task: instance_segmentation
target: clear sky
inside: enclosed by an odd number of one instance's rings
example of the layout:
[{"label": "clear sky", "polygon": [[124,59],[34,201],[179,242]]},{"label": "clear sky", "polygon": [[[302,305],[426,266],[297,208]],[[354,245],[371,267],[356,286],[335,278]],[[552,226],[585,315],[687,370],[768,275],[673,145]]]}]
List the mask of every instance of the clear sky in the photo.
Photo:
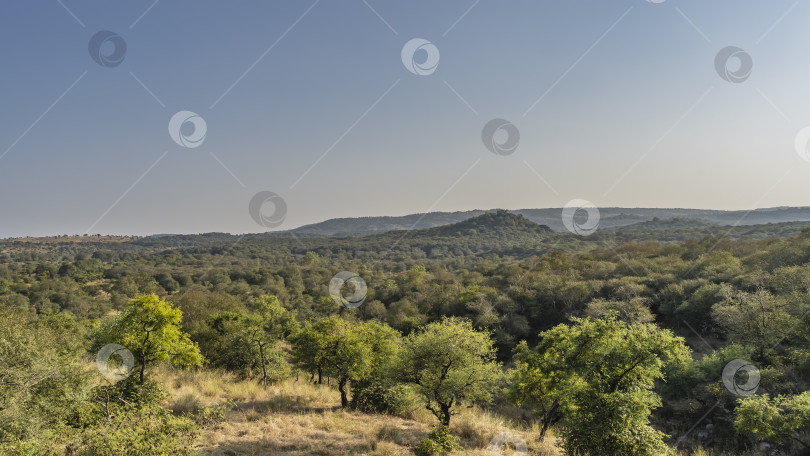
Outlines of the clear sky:
[{"label": "clear sky", "polygon": [[[0,236],[97,233],[132,234],[224,232],[241,233],[290,228],[330,218],[476,209],[559,207],[576,198],[601,206],[727,208],[810,205],[810,164],[796,152],[796,135],[810,124],[810,60],[808,56],[810,3],[793,0],[565,0],[447,0],[437,1],[329,0],[217,1],[181,0],[105,1],[5,1],[0,7],[0,126]],[[286,216],[279,219],[272,204],[263,207],[272,222],[260,227],[248,209],[252,196],[272,191],[286,203]],[[513,124],[494,133],[496,146],[520,138],[514,153],[499,155],[486,148],[481,133],[493,118]],[[205,138],[180,114],[180,133],[169,134],[170,118],[185,110],[204,120]],[[717,54],[731,45],[740,48],[736,53],[718,73]],[[403,47],[414,38],[413,54],[403,60]]]}]

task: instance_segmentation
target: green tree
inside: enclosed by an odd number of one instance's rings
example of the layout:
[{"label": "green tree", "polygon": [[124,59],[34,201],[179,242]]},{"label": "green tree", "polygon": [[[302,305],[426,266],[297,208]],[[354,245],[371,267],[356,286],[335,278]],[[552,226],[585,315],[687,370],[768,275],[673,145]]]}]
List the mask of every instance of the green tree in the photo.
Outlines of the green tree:
[{"label": "green tree", "polygon": [[607,314],[612,311],[617,312],[621,319],[630,323],[649,323],[654,321],[654,317],[645,299],[640,297],[632,297],[626,300],[614,300],[596,299],[590,302],[585,309],[586,316],[593,317],[600,317]]},{"label": "green tree", "polygon": [[631,324],[619,319],[615,311],[602,318],[573,318],[571,325],[559,325],[540,334],[540,343],[531,350],[524,341],[515,350],[516,369],[509,395],[516,404],[532,406],[540,418],[542,438],[551,425],[561,421],[565,424],[564,447],[568,453],[586,455],[649,455],[667,453],[662,434],[649,426],[649,416],[652,409],[660,406],[660,397],[652,391],[655,381],[664,379],[664,369],[667,363],[688,363],[690,352],[682,339],[652,324]]},{"label": "green tree", "polygon": [[287,311],[280,303],[276,296],[263,295],[248,302],[249,313],[224,312],[209,319],[209,323],[223,339],[219,346],[219,364],[236,369],[251,369],[255,366],[261,367],[262,385],[266,390],[268,379],[268,363],[276,364],[282,358],[275,345],[286,335],[294,331],[298,326],[295,318],[295,313]]},{"label": "green tree", "polygon": [[319,383],[321,373],[338,379],[338,389],[341,395],[341,406],[345,408],[349,405],[347,386],[350,382],[363,380],[379,370],[380,365],[395,355],[398,347],[398,333],[386,325],[376,322],[350,322],[333,315],[319,321],[313,325],[309,325],[292,338],[293,346],[293,359],[301,365],[316,370],[319,374]]},{"label": "green tree", "polygon": [[712,307],[712,315],[715,321],[728,332],[730,340],[755,346],[757,359],[761,361],[766,359],[772,354],[775,345],[787,336],[786,329],[797,327],[801,321],[790,313],[790,304],[787,298],[775,296],[767,290],[759,289],[753,294],[737,290],[725,284],[723,290],[724,301],[716,304]]},{"label": "green tree", "polygon": [[316,330],[312,324],[308,322],[303,327],[289,337],[292,347],[291,359],[293,363],[303,370],[311,373],[313,377],[317,374],[317,383],[322,385],[323,371],[323,363],[322,358],[324,350],[324,345],[323,334]]},{"label": "green tree", "polygon": [[80,358],[86,347],[82,346],[83,331],[73,317],[63,313],[41,317],[32,317],[15,309],[0,306],[0,454],[6,454],[5,443],[32,438],[65,423],[91,394],[91,373]]},{"label": "green tree", "polygon": [[138,365],[140,383],[144,382],[146,367],[165,361],[179,367],[202,366],[203,359],[198,347],[181,328],[182,311],[154,294],[141,296],[129,302],[123,314],[111,320],[100,329],[96,344],[117,342],[131,350]]},{"label": "green tree", "polygon": [[735,411],[735,428],[740,432],[750,432],[759,437],[764,438],[784,444],[788,444],[792,441],[800,444],[806,449],[810,449],[810,405],[810,391],[794,396],[779,396],[772,398],[767,395],[756,395],[738,400],[738,405]]},{"label": "green tree", "polygon": [[461,401],[476,402],[486,402],[491,400],[495,391],[505,378],[500,363],[496,361],[496,351],[489,333],[475,330],[469,320],[453,318],[445,318],[441,321],[431,323],[406,337],[403,342],[403,348],[395,367],[395,372],[400,381],[414,385],[425,402],[425,406],[439,421],[442,426],[449,426],[451,416],[455,414],[455,408]]}]

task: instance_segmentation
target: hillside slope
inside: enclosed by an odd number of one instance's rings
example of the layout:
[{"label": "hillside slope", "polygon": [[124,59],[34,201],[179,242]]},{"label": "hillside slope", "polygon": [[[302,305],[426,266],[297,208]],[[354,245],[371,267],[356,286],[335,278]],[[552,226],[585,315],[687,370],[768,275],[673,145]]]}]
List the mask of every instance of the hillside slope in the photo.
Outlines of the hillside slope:
[{"label": "hillside slope", "polygon": [[[665,220],[679,219],[683,222],[694,222],[695,226],[714,225],[744,226],[761,224],[810,221],[810,207],[788,207],[766,208],[749,211],[733,211],[671,208],[630,208],[607,207],[600,208],[601,228],[622,227],[656,219]],[[498,209],[455,212],[435,212],[402,216],[343,218],[328,220],[285,231],[300,236],[361,236],[399,230],[416,230],[453,224],[499,210]],[[541,225],[545,225],[556,231],[566,230],[561,220],[562,208],[545,208],[543,209],[524,209],[508,211]]]}]

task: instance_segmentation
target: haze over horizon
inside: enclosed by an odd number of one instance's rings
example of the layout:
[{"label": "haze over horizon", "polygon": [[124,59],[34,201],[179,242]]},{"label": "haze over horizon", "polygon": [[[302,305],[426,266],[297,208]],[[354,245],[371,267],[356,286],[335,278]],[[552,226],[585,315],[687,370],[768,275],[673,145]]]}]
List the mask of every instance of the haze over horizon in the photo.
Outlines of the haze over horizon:
[{"label": "haze over horizon", "polygon": [[[427,212],[561,207],[573,199],[585,199],[600,207],[686,208],[728,210],[810,205],[807,191],[810,163],[796,138],[810,123],[809,65],[802,45],[810,36],[805,21],[810,5],[794,1],[648,1],[644,0],[498,3],[491,0],[415,1],[407,5],[381,2],[280,1],[239,3],[138,1],[124,4],[66,0],[39,5],[24,1],[3,5],[0,26],[6,66],[0,75],[3,130],[0,134],[0,238],[81,233],[135,234],[226,232],[239,233],[285,230],[334,218],[403,215]],[[259,191],[278,195],[286,212],[258,220],[248,207]],[[205,120],[204,139],[196,138],[190,113],[178,118],[180,134],[170,135],[170,119],[186,110]],[[732,45],[726,67],[716,64]],[[497,153],[484,145],[488,131]]]}]

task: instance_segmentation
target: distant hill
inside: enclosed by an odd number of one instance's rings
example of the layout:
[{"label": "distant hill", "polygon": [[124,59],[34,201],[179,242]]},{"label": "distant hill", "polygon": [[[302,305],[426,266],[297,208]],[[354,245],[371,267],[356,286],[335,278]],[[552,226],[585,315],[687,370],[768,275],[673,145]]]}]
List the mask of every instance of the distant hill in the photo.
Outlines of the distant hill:
[{"label": "distant hill", "polygon": [[[600,230],[634,225],[645,222],[677,220],[681,227],[732,226],[744,226],[777,223],[810,221],[810,207],[783,207],[759,209],[751,211],[732,211],[672,208],[628,208],[609,207],[600,209]],[[363,236],[401,230],[426,229],[454,224],[476,217],[499,211],[495,209],[457,212],[435,212],[394,217],[365,217],[332,219],[286,231],[282,233],[304,236]],[[561,219],[562,208],[547,208],[545,209],[522,209],[508,212],[516,215],[520,215],[537,224],[544,225],[555,231],[566,231]]]},{"label": "distant hill", "polygon": [[485,213],[454,224],[423,230],[422,234],[426,236],[453,236],[497,234],[497,236],[508,236],[512,234],[526,234],[547,235],[553,232],[548,226],[537,224],[519,214],[514,214],[504,210]]},{"label": "distant hill", "polygon": [[474,210],[461,212],[434,212],[426,214],[414,214],[402,216],[363,217],[351,218],[336,218],[286,231],[297,235],[314,236],[358,236],[384,233],[389,231],[431,228],[460,222],[492,211]]},{"label": "distant hill", "polygon": [[[265,255],[286,260],[311,251],[322,256],[338,256],[366,261],[406,261],[474,257],[523,258],[556,250],[569,252],[612,247],[622,243],[651,241],[676,242],[713,236],[717,238],[784,238],[798,235],[810,227],[810,222],[798,221],[735,226],[714,224],[707,219],[677,218],[655,218],[647,220],[635,210],[617,209],[603,211],[605,221],[595,233],[584,237],[536,223],[517,211],[483,211],[479,214],[454,223],[419,229],[400,229],[359,236],[336,236],[297,234],[293,232],[278,232],[237,235],[221,233],[148,237],[114,237],[106,236],[0,239],[0,262],[20,258],[59,261],[66,256],[82,255],[102,258],[131,252],[136,255],[149,254],[174,255],[178,252],[191,255],[221,255],[228,254],[256,258]],[[778,209],[770,213],[775,220],[796,216],[798,211]],[[730,216],[715,210],[715,221]],[[760,219],[769,212],[756,212],[752,219]],[[444,221],[460,216],[456,212],[450,217],[444,217]],[[654,210],[660,215],[662,210]]]}]

